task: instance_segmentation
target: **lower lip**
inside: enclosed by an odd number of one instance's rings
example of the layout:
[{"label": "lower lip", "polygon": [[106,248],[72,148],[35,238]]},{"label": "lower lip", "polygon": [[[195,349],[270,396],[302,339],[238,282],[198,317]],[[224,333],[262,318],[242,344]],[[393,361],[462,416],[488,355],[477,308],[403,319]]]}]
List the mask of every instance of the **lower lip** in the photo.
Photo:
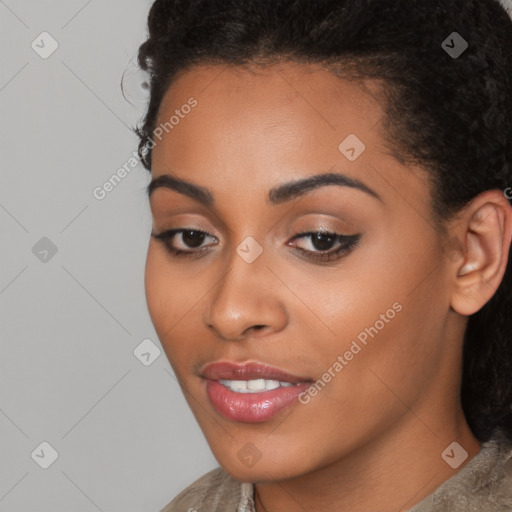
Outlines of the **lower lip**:
[{"label": "lower lip", "polygon": [[207,393],[211,403],[218,413],[226,418],[234,421],[250,423],[263,422],[272,418],[280,412],[295,402],[300,394],[305,391],[311,386],[310,382],[300,383],[296,385],[288,387],[281,387],[268,391],[253,393],[238,393],[231,390],[216,380],[212,380],[208,379],[206,385]]}]

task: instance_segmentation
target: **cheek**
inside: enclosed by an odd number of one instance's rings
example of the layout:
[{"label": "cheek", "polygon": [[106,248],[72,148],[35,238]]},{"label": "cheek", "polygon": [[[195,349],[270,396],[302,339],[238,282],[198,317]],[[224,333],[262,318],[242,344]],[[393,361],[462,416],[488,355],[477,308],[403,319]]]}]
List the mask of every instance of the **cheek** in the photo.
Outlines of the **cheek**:
[{"label": "cheek", "polygon": [[144,280],[145,284],[145,292],[147,305],[150,316],[155,329],[159,335],[163,328],[166,316],[164,313],[166,303],[168,299],[165,292],[169,284],[165,278],[164,268],[159,260],[158,252],[152,240],[149,246],[146,260]]},{"label": "cheek", "polygon": [[185,283],[183,277],[175,266],[170,264],[165,253],[152,240],[147,253],[145,272],[145,291],[148,310],[154,327],[165,350],[169,348],[167,340],[177,339],[179,330],[187,314],[199,298],[192,288]]},{"label": "cheek", "polygon": [[183,368],[188,367],[193,356],[193,344],[182,341],[194,337],[194,333],[183,331],[187,324],[187,315],[191,313],[191,307],[187,304],[193,300],[198,301],[197,296],[188,298],[186,294],[188,289],[179,272],[175,271],[162,250],[155,245],[150,245],[147,256],[145,270],[145,290],[148,312],[165,354],[181,386],[184,382],[184,375]]},{"label": "cheek", "polygon": [[357,381],[378,385],[376,377],[371,374],[371,370],[399,387],[410,380],[412,394],[416,392],[415,383],[429,378],[438,366],[442,351],[442,338],[443,324],[449,304],[449,298],[444,281],[442,266],[438,264],[440,258],[435,244],[398,242],[399,250],[383,242],[354,254],[354,258],[348,260],[339,275],[323,281],[321,287],[315,287],[313,282],[305,283],[297,293],[307,297],[308,303],[315,305],[323,324],[329,327],[330,333],[324,335],[325,343],[317,345],[315,349],[322,363],[330,367],[339,355],[347,354],[349,372]]},{"label": "cheek", "polygon": [[412,403],[434,378],[439,369],[444,352],[443,345],[443,329],[449,302],[442,266],[439,262],[440,255],[436,251],[435,245],[404,244],[400,252],[390,257],[383,257],[379,265],[372,267],[371,278],[366,280],[367,288],[356,308],[360,320],[351,333],[352,337],[356,339],[362,335],[366,342],[362,351],[359,366],[360,379],[367,383],[369,393],[373,386],[389,395],[389,400],[395,400],[393,392],[398,393],[406,403]]}]

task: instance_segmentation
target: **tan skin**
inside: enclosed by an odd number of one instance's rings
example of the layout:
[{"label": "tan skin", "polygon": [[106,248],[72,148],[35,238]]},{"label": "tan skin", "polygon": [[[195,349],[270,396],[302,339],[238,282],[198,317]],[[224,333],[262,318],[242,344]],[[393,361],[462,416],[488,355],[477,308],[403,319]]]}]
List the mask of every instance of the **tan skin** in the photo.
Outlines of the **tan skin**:
[{"label": "tan skin", "polygon": [[[382,108],[369,88],[339,78],[319,67],[287,63],[253,71],[218,66],[200,66],[184,73],[171,85],[161,105],[157,124],[167,121],[192,95],[199,104],[157,143],[153,151],[152,178],[168,173],[210,190],[216,203],[211,208],[168,188],[156,188],[150,199],[154,234],[173,228],[201,230],[211,234],[195,245],[178,233],[171,242],[174,248],[195,251],[210,247],[200,257],[174,258],[161,240],[150,238],[145,278],[148,309],[158,335],[190,407],[220,465],[237,480],[256,483],[258,512],[336,510],[393,512],[409,509],[463,467],[481,448],[465,421],[459,399],[462,340],[468,316],[477,311],[491,298],[504,275],[512,233],[512,210],[501,190],[484,191],[448,224],[446,237],[435,228],[426,173],[400,164],[388,151],[381,132]],[[211,406],[199,370],[206,363],[220,360],[265,362],[293,374],[319,379],[362,330],[370,326],[397,301],[404,307],[308,405],[294,404],[269,421],[251,424],[227,420]],[[281,183],[329,171],[342,173],[363,182],[380,196],[380,200],[356,188],[332,185],[321,187],[285,203],[273,206],[265,202],[269,189]],[[322,252],[309,237],[294,239],[296,234],[323,229],[340,234],[362,236],[356,246],[337,260],[324,263],[306,255]],[[236,247],[249,235],[258,241],[264,252],[250,265],[237,254]],[[337,147],[352,132],[366,145],[366,150],[351,163]],[[442,451],[456,440],[470,455],[455,471],[441,457]],[[261,452],[261,459],[250,468],[236,455],[249,441]],[[340,247],[335,241],[327,251]]]}]

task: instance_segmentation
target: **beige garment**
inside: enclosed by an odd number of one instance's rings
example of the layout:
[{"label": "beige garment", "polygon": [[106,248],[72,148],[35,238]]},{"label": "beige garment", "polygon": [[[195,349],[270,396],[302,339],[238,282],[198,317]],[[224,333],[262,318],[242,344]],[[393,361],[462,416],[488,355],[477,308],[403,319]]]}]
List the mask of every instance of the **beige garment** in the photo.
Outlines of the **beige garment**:
[{"label": "beige garment", "polygon": [[[501,434],[496,434],[493,439],[482,445],[479,453],[470,460],[465,466],[428,496],[408,510],[408,512],[512,512],[512,446]],[[255,512],[253,497],[254,489],[253,484],[237,482],[220,467],[205,474],[182,491],[166,506],[159,512]],[[330,509],[336,511],[336,506]]]}]

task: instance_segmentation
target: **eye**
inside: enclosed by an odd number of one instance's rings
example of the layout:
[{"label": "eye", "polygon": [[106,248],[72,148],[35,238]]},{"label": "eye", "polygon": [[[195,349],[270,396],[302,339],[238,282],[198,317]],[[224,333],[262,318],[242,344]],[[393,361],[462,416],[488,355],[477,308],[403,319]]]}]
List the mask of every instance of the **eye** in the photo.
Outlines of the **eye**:
[{"label": "eye", "polygon": [[[333,261],[338,259],[352,250],[358,243],[362,235],[346,235],[324,230],[319,231],[305,232],[294,236],[287,245],[295,248],[306,255],[310,259],[322,261]],[[175,257],[182,257],[197,256],[202,253],[209,250],[207,246],[201,246],[207,237],[217,239],[212,235],[202,230],[179,228],[165,231],[159,234],[152,233],[151,236],[162,241],[169,252]],[[301,248],[291,241],[302,238],[309,238],[310,242],[305,245],[309,248]],[[173,242],[176,237],[181,238],[181,247],[176,247]],[[333,251],[332,246],[337,247]]]},{"label": "eye", "polygon": [[[306,249],[299,247],[296,248],[302,252],[307,254],[307,257],[315,260],[326,261],[331,261],[336,260],[347,254],[356,246],[362,235],[346,235],[324,230],[307,232],[296,235],[292,240],[304,238],[309,238],[310,240],[306,245]],[[288,245],[297,246],[289,242]],[[338,248],[332,249],[333,246]]]},{"label": "eye", "polygon": [[[162,241],[171,254],[177,257],[186,257],[202,253],[206,248],[204,247],[197,250],[205,239],[207,237],[215,238],[214,236],[202,230],[188,229],[171,229],[158,234],[151,234],[151,236]],[[181,247],[175,247],[173,242],[177,235],[181,238]],[[197,249],[195,250],[186,250],[188,249]]]}]

